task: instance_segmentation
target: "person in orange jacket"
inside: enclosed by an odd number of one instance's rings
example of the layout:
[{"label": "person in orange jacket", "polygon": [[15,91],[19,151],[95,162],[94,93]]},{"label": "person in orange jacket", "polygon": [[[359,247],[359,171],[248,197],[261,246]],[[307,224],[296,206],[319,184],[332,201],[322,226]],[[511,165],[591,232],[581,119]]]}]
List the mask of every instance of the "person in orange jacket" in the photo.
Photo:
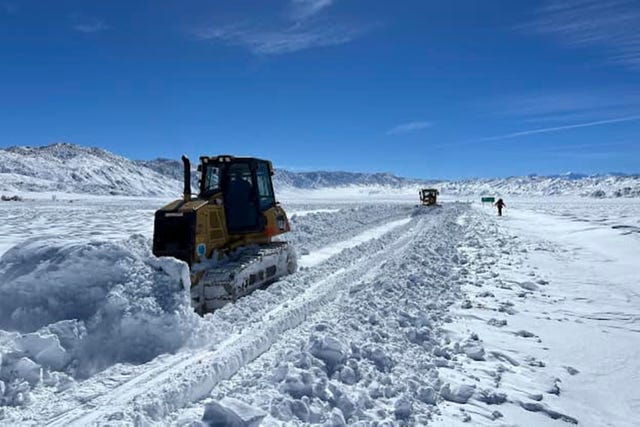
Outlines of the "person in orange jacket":
[{"label": "person in orange jacket", "polygon": [[506,205],[501,197],[500,199],[499,197],[498,201],[493,204],[497,207],[498,211],[498,216],[502,216],[502,209],[506,207]]}]

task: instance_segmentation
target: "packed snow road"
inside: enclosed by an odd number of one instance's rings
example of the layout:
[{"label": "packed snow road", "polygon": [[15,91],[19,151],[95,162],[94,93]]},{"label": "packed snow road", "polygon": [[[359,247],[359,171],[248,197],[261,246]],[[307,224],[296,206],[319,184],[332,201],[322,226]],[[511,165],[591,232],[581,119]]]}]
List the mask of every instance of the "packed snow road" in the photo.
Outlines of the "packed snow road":
[{"label": "packed snow road", "polygon": [[[149,233],[139,218],[122,220],[130,226],[137,222],[142,235],[120,240],[127,230],[116,217],[128,214],[123,205],[113,210],[101,205],[105,215],[91,218],[105,233],[89,245],[79,229],[68,229],[66,238],[46,236],[47,226],[37,225],[41,238],[24,241],[17,234],[5,239],[19,245],[0,259],[0,424],[35,425],[196,425],[207,422],[247,425],[349,424],[518,425],[633,425],[640,403],[638,380],[640,299],[634,254],[640,253],[640,234],[615,226],[637,224],[638,211],[626,204],[624,220],[599,221],[608,210],[576,209],[567,217],[564,207],[509,204],[506,217],[497,218],[492,210],[464,203],[446,203],[440,208],[416,208],[407,204],[303,204],[287,206],[295,230],[287,237],[300,251],[303,269],[202,319],[190,311],[188,297],[173,285],[183,272],[179,263],[155,259],[149,253]],[[64,214],[50,206],[45,210],[55,232],[65,232]],[[137,204],[149,216],[153,209]]]}]

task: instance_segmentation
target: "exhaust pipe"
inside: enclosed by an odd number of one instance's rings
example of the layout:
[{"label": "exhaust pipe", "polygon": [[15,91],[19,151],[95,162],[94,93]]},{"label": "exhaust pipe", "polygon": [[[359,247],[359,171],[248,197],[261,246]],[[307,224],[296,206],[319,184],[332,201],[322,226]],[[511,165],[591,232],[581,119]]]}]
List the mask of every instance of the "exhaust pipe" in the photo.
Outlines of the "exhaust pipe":
[{"label": "exhaust pipe", "polygon": [[182,158],[184,170],[184,182],[183,197],[184,201],[191,201],[191,171],[190,160],[186,155],[182,155]]}]

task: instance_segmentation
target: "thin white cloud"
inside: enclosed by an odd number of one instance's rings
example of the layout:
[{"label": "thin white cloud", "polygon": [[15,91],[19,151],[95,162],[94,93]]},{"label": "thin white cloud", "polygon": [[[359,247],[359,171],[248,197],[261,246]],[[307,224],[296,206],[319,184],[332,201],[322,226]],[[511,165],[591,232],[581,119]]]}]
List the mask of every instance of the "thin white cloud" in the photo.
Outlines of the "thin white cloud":
[{"label": "thin white cloud", "polygon": [[612,142],[596,143],[582,144],[578,144],[564,145],[551,147],[547,147],[538,151],[543,152],[572,152],[574,153],[581,150],[590,150],[595,148],[603,149],[601,148],[616,147],[624,147],[630,145],[629,141],[616,141]]},{"label": "thin white cloud", "polygon": [[80,12],[74,12],[69,15],[70,24],[72,29],[79,32],[88,34],[100,32],[111,28],[101,20],[93,17],[87,16]]},{"label": "thin white cloud", "polygon": [[583,123],[568,125],[543,128],[522,131],[489,137],[481,138],[477,140],[478,142],[503,140],[538,134],[558,132],[567,130],[590,127],[599,126],[610,124],[635,121],[640,120],[640,115],[631,116],[612,119],[595,121]]},{"label": "thin white cloud", "polygon": [[622,109],[616,110],[606,110],[600,111],[593,109],[595,110],[587,110],[571,113],[550,114],[528,117],[521,120],[523,123],[536,124],[542,125],[546,124],[550,126],[554,123],[563,123],[596,121],[601,120],[613,119],[624,116],[629,112]]},{"label": "thin white cloud", "polygon": [[200,39],[219,41],[231,45],[243,46],[255,54],[276,55],[294,52],[311,48],[336,45],[347,43],[362,34],[367,29],[361,28],[355,28],[334,24],[305,26],[296,24],[280,29],[264,29],[245,25],[241,26],[237,25],[221,27],[211,27],[193,31],[194,35]]},{"label": "thin white cloud", "polygon": [[104,23],[100,21],[93,22],[79,23],[72,25],[73,29],[79,32],[86,33],[95,33],[109,29],[109,26]]},{"label": "thin white cloud", "polygon": [[640,90],[634,87],[609,85],[605,88],[575,89],[570,90],[542,91],[531,93],[523,93],[516,95],[499,96],[489,101],[478,102],[474,108],[485,112],[489,111],[492,116],[502,116],[516,119],[523,123],[535,123],[560,124],[586,122],[612,119],[634,115],[640,111]]},{"label": "thin white cloud", "polygon": [[554,37],[566,45],[577,48],[594,48],[601,49],[608,57],[611,62],[624,65],[640,71],[640,13],[640,3],[636,0],[549,0],[545,7],[538,10],[535,19],[521,28],[537,34],[548,35]]},{"label": "thin white cloud", "polygon": [[406,133],[421,130],[433,126],[433,123],[428,121],[413,121],[415,122],[410,122],[398,125],[390,129],[385,133],[388,135],[394,135]]},{"label": "thin white cloud", "polygon": [[201,26],[188,31],[198,39],[214,41],[233,46],[241,46],[255,54],[264,55],[279,55],[319,47],[332,46],[347,43],[367,32],[371,29],[372,25],[359,25],[346,23],[320,16],[322,12],[334,4],[336,0],[289,0],[282,14],[231,24]]},{"label": "thin white cloud", "polygon": [[632,88],[609,88],[605,90],[596,90],[550,91],[530,93],[498,99],[493,102],[499,112],[506,115],[525,116],[536,116],[557,115],[597,110],[614,109],[640,106],[640,91]]},{"label": "thin white cloud", "polygon": [[332,0],[291,0],[290,5],[290,15],[292,19],[297,20],[304,20],[316,15],[333,4],[335,2]]}]

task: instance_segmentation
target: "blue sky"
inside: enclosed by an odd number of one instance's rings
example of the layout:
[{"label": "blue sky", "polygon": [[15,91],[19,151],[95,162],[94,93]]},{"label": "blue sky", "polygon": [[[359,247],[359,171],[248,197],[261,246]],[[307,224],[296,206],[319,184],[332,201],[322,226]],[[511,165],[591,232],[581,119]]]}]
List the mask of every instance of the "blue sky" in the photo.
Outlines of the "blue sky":
[{"label": "blue sky", "polygon": [[640,172],[640,3],[635,0],[584,0],[531,2],[507,0],[409,0],[398,2],[368,0],[144,1],[0,1],[0,146],[46,144],[61,141],[100,147],[137,159],[225,153],[271,158],[277,166],[300,170],[387,171],[410,177],[450,178],[579,172]]}]

